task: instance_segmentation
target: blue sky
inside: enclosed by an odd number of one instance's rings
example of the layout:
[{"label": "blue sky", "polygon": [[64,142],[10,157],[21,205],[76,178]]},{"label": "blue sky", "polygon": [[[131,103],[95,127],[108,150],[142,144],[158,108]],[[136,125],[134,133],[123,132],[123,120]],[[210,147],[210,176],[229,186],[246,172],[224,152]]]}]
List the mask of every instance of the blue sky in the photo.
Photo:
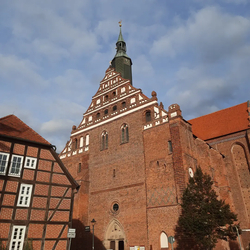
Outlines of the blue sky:
[{"label": "blue sky", "polygon": [[46,139],[57,147],[59,153],[69,139],[72,125],[79,125],[83,115],[97,90],[106,70],[115,54],[115,45],[119,32],[118,22],[122,20],[122,32],[127,45],[127,54],[131,57],[133,64],[133,86],[142,89],[143,93],[150,97],[153,90],[157,93],[158,101],[163,103],[166,110],[172,103],[179,103],[186,120],[245,102],[250,99],[250,0],[103,0],[38,0],[0,0],[0,113],[0,117],[12,114],[16,115]]}]

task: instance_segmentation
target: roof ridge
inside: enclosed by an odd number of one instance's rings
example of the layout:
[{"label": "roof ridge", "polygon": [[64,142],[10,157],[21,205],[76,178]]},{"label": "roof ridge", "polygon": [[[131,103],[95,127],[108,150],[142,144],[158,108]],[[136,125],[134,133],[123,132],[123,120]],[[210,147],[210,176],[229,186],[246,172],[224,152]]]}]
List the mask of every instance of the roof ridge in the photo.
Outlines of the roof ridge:
[{"label": "roof ridge", "polygon": [[217,113],[222,112],[228,109],[231,109],[240,105],[247,104],[248,104],[248,102],[245,102],[232,106],[222,109],[215,111],[211,113],[210,113],[200,116],[187,120],[190,121],[201,118],[206,116],[210,116],[209,115]]}]

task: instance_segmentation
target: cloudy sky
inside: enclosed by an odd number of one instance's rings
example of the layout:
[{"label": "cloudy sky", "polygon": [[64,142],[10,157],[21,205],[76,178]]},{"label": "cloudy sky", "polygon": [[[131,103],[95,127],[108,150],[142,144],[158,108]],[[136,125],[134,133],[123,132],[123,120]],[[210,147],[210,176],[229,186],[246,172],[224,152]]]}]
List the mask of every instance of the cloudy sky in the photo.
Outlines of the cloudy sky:
[{"label": "cloudy sky", "polygon": [[163,102],[165,108],[174,103],[179,103],[186,120],[245,102],[250,99],[250,0],[70,0],[0,0],[0,118],[13,113],[57,147],[59,153],[69,139],[72,125],[79,125],[83,114],[89,106],[92,97],[96,92],[106,70],[115,54],[115,45],[119,32],[118,21],[123,20],[122,32],[127,45],[127,53],[133,61],[133,86],[142,89],[143,93],[150,97],[153,90],[157,92],[159,102]]}]

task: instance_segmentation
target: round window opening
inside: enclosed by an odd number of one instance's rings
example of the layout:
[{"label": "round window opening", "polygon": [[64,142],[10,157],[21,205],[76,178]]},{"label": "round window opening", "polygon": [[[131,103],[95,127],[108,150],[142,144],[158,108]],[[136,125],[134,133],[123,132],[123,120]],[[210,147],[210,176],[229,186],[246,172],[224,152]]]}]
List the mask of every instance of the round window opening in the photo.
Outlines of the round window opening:
[{"label": "round window opening", "polygon": [[119,210],[119,206],[116,202],[114,205],[113,203],[113,211],[116,212]]}]

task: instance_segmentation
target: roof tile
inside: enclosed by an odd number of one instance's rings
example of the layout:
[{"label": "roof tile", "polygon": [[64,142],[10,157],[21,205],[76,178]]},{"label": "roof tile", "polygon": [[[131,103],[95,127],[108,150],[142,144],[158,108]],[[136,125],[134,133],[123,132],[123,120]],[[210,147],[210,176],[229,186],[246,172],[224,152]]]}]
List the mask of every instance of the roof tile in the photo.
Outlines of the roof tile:
[{"label": "roof tile", "polygon": [[194,135],[204,140],[206,140],[222,136],[240,131],[245,130],[250,128],[249,124],[248,102],[244,102],[244,103],[225,109],[203,116],[188,121],[192,126],[192,130]]},{"label": "roof tile", "polygon": [[0,135],[4,135],[27,140],[39,143],[47,144],[50,145],[50,143],[41,136],[27,125],[17,117],[14,115],[9,115],[0,119]]}]

